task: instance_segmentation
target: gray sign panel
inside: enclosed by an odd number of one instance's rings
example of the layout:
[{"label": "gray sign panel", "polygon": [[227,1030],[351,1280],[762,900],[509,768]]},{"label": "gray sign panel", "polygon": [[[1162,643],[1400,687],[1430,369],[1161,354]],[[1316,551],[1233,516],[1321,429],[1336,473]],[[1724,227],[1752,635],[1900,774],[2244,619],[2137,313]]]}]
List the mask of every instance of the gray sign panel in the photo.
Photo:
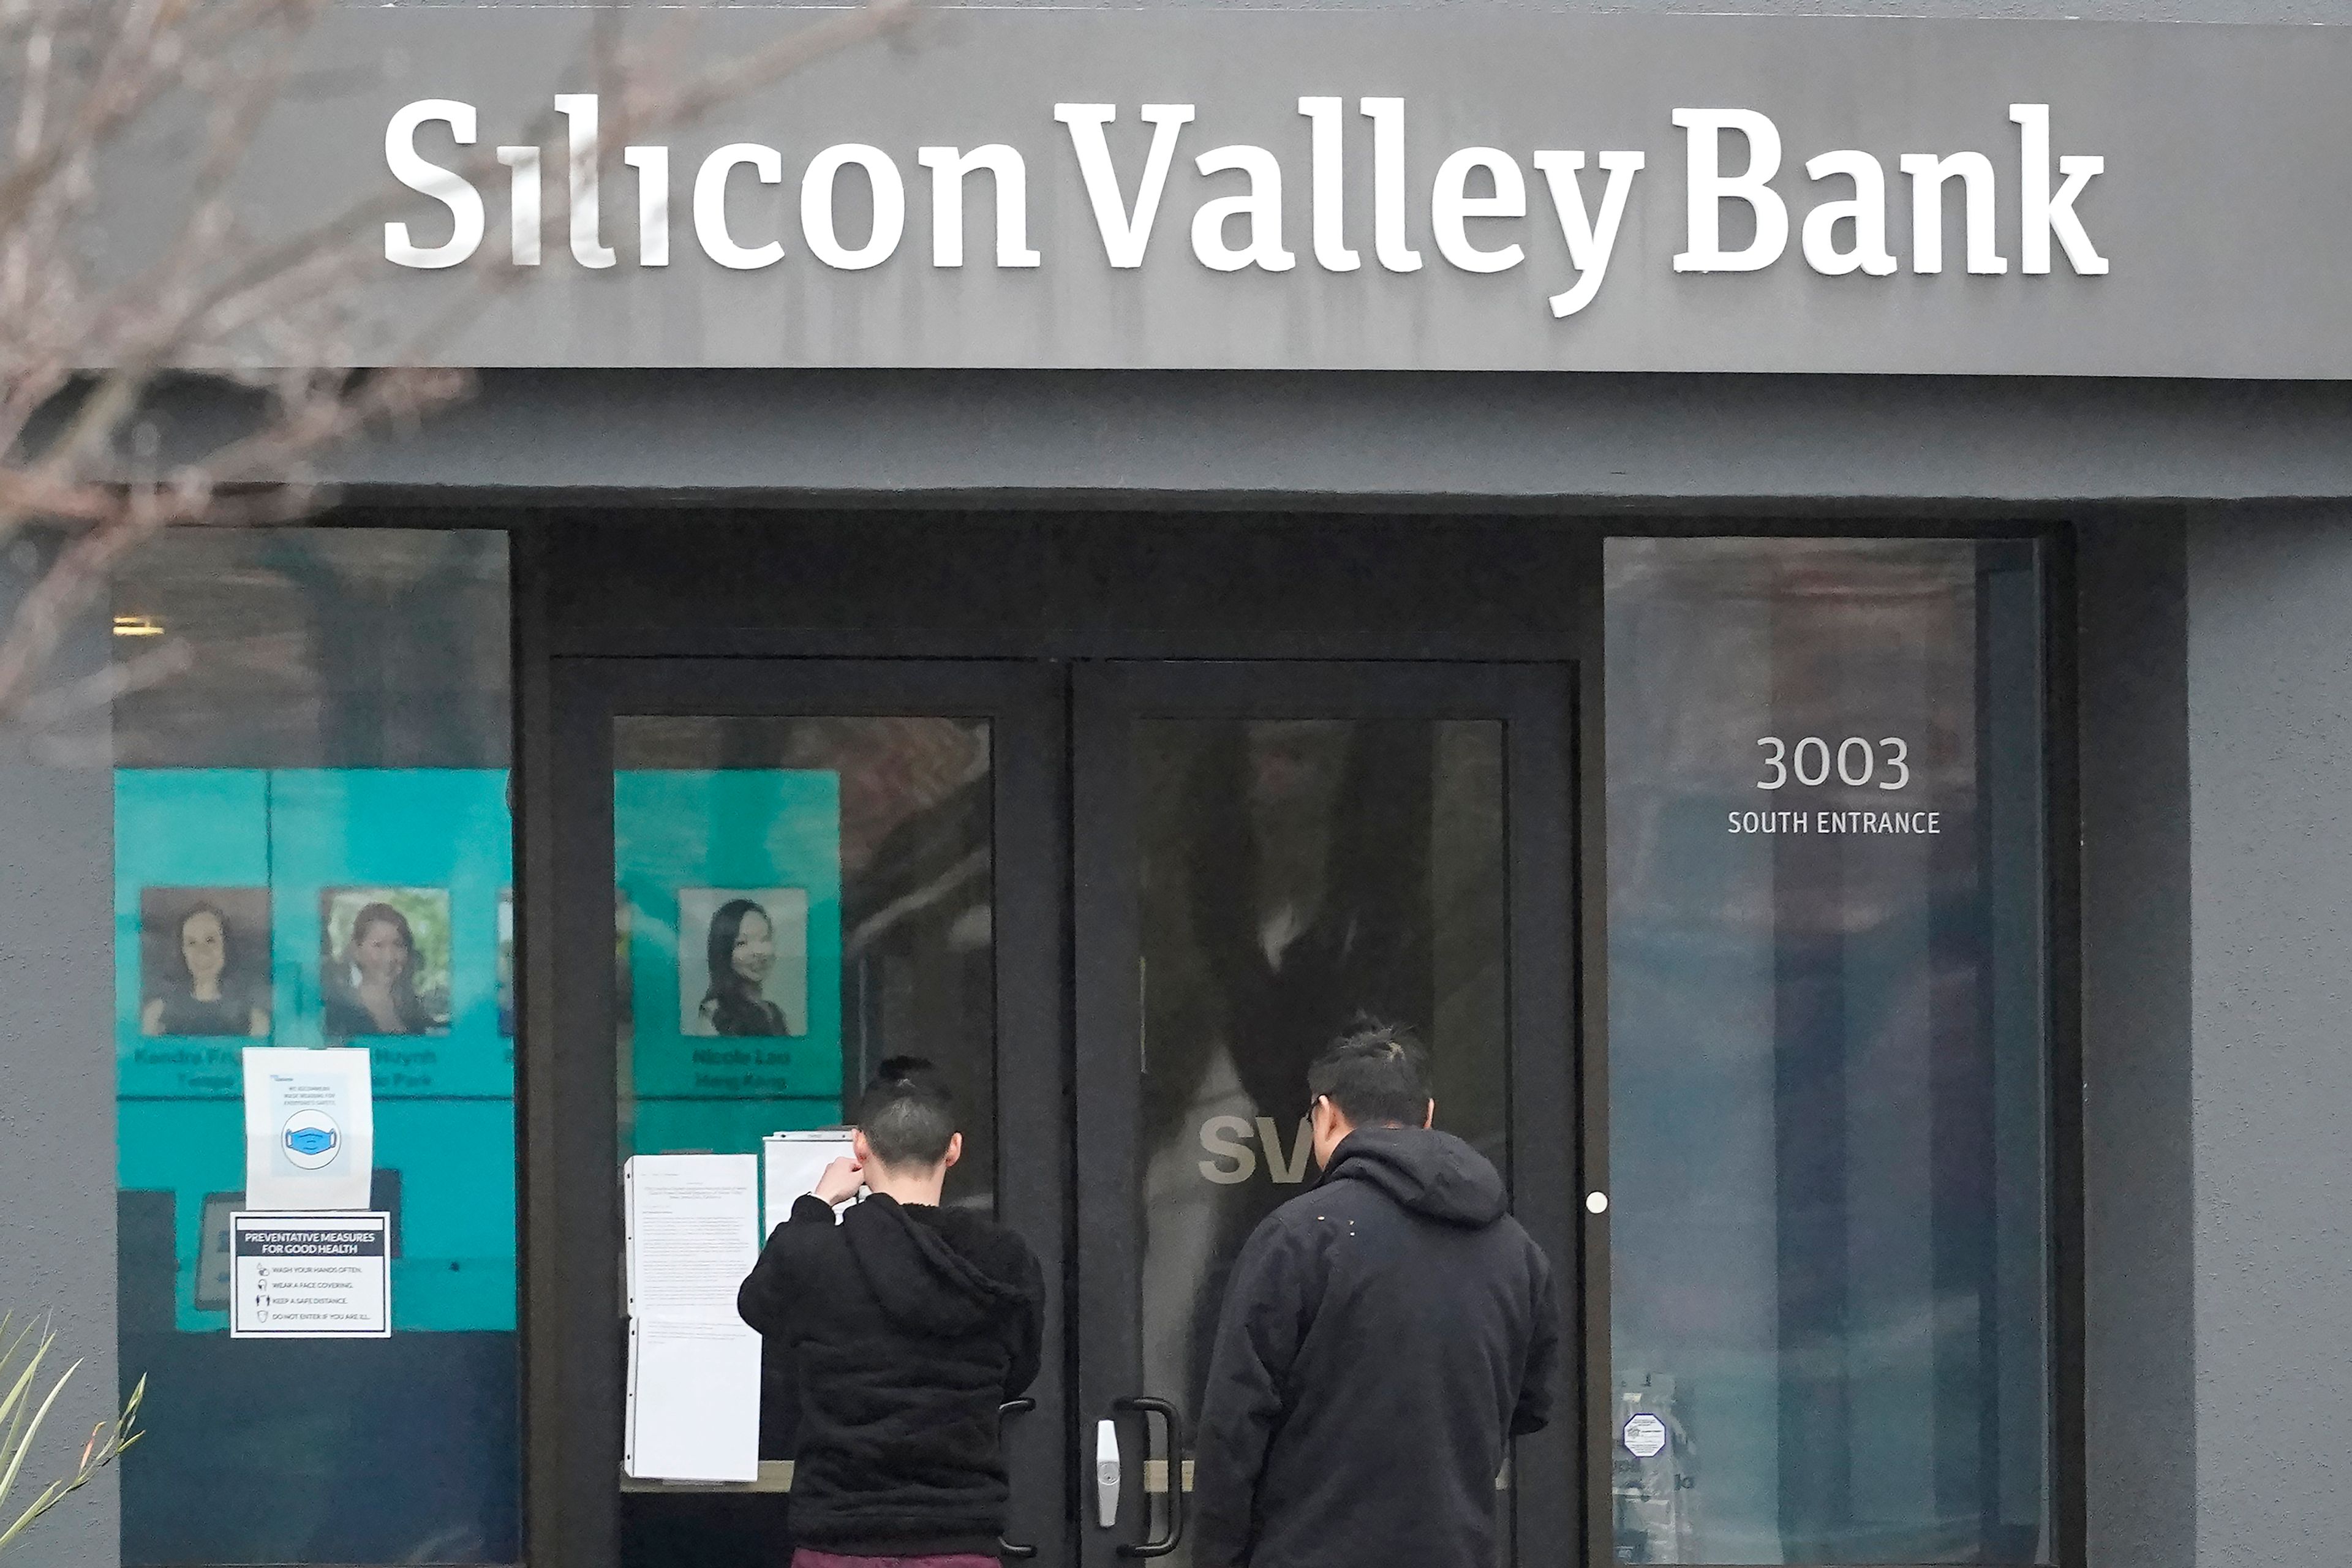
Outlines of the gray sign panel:
[{"label": "gray sign panel", "polygon": [[[1531,15],[1449,11],[947,11],[921,15],[902,38],[858,46],[698,122],[644,138],[667,149],[667,221],[643,223],[648,161],[604,149],[598,226],[572,240],[563,159],[541,171],[549,220],[536,268],[509,260],[509,171],[474,179],[487,239],[460,265],[421,268],[371,255],[367,301],[389,321],[431,320],[511,272],[441,356],[477,365],[1400,368],[2336,378],[2352,366],[2352,29],[1892,19]],[[326,84],[284,111],[257,159],[267,222],[302,223],[359,195],[394,195],[409,260],[456,256],[472,198],[411,191],[429,177],[550,119],[553,94],[589,94],[583,11],[530,7],[339,11],[318,42]],[[707,59],[744,55],[812,15],[756,7],[698,13],[692,47]],[[1011,150],[964,178],[960,265],[934,230],[939,162],[990,145]],[[1166,170],[1155,214],[1143,211],[1156,135]],[[459,150],[452,103],[474,110],[478,142]],[[1017,158],[1019,232],[998,221]],[[1765,184],[1742,179],[1777,140],[1779,166]],[[1941,270],[1922,269],[1938,229]]]}]

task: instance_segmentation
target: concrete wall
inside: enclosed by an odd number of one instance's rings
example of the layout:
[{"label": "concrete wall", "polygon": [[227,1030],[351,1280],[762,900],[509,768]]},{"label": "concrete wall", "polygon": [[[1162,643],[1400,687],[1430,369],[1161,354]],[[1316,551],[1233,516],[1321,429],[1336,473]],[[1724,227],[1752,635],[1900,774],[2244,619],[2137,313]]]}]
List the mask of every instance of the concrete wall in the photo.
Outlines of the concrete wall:
[{"label": "concrete wall", "polygon": [[2193,965],[2198,1552],[2200,1565],[2352,1563],[2352,508],[2276,520],[2203,516],[2188,530],[2188,703],[2194,926]]},{"label": "concrete wall", "polygon": [[[1785,16],[1922,16],[2079,20],[2157,20],[2176,22],[2312,24],[2352,22],[2352,5],[2346,0],[1903,0],[1897,5],[1873,5],[1864,0],[1748,0],[1733,8],[1717,0],[1256,0],[1265,8],[1334,11],[1460,10],[1509,4],[1534,10],[1570,12],[1625,11],[1664,13],[1718,14],[1734,9],[1743,14]],[[1139,0],[982,0],[1013,7],[1107,9],[1138,8]],[[1155,9],[1229,5],[1231,0],[1142,0]],[[701,0],[705,3],[786,7],[810,4],[810,0]],[[476,5],[544,4],[544,0],[469,0]],[[383,0],[341,0],[346,5],[376,5]]]},{"label": "concrete wall", "polygon": [[[102,707],[35,737],[0,724],[0,1310],[54,1315],[53,1371],[79,1357],[84,1363],[48,1418],[14,1502],[18,1507],[75,1457],[92,1426],[113,1413],[116,1396],[114,1059],[112,1047],[112,796]],[[9,1549],[9,1568],[58,1568],[113,1563],[118,1533],[116,1477],[111,1470],[55,1510]],[[97,668],[109,651],[104,602],[79,623],[55,666],[59,679]],[[22,541],[0,558],[0,625],[39,548]]]},{"label": "concrete wall", "polygon": [[963,497],[1121,503],[1305,500],[1307,504],[1582,504],[1858,509],[1932,500],[2014,503],[2352,496],[2352,385],[1937,378],[1254,373],[708,372],[493,373],[475,398],[431,422],[419,437],[349,453],[341,474],[354,484],[574,496],[645,489],[693,495],[863,495],[935,502]]}]

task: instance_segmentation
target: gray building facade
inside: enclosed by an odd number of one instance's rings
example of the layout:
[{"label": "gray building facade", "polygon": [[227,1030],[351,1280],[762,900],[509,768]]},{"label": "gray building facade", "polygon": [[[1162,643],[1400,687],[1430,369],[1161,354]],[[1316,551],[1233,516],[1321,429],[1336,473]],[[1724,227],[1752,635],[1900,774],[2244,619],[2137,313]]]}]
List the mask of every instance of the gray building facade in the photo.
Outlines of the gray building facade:
[{"label": "gray building facade", "polygon": [[[1282,1074],[1358,1007],[1409,1021],[1431,1041],[1441,1118],[1495,1155],[1553,1257],[1577,1347],[1551,1432],[1528,1441],[1498,1492],[1511,1562],[2088,1563],[2093,1568],[2352,1560],[2352,1513],[2335,1481],[2352,1428],[2332,1203],[2352,1169],[2336,1131],[2352,600],[2352,284],[2345,284],[2325,88],[2351,59],[2330,6],[1929,6],[1910,20],[1550,6],[948,10],[845,85],[674,133],[671,270],[650,272],[634,216],[610,280],[562,253],[448,357],[486,367],[471,398],[340,458],[341,499],[314,525],[168,540],[92,606],[60,656],[99,668],[152,617],[188,639],[192,671],[63,730],[16,733],[0,757],[0,1209],[7,1305],[50,1310],[84,1357],[55,1431],[86,1432],[145,1371],[154,1436],[17,1545],[27,1564],[754,1561],[788,1532],[789,1396],[770,1366],[759,1481],[695,1488],[626,1476],[614,1133],[620,1154],[751,1151],[765,1131],[833,1124],[883,1055],[916,1047],[957,1075],[992,1205],[1062,1279],[1047,1374],[1008,1424],[1009,1535],[1040,1562],[1116,1562],[1121,1547],[1181,1539],[1200,1321],[1239,1236],[1295,1180]],[[404,1228],[380,1344],[247,1343],[206,1292],[215,1219],[246,1205],[233,1047],[366,1045],[375,1056],[375,1207]],[[1358,100],[1474,89],[1511,57],[1497,100],[1409,121],[1412,179],[1489,132],[1519,179],[1529,258],[1492,277],[1450,264],[1414,186],[1423,276],[1383,269],[1370,169],[1351,164],[1334,240],[1358,272],[1325,266],[1301,94],[1338,95],[1346,135],[1381,124]],[[478,98],[485,147],[554,69],[485,40],[556,39],[573,12],[402,6],[337,17],[397,70],[320,110],[315,145],[266,144],[266,160],[346,185],[387,181],[390,109]],[[1772,60],[1831,59],[1846,100],[1793,89],[1787,254],[1731,307],[1676,268],[1690,136],[1672,71],[1770,89]],[[1536,82],[1649,120],[1622,235],[1581,339],[1548,338]],[[1059,101],[1145,106],[1196,71],[1156,252],[1134,269],[1109,258]],[[1034,273],[985,260],[986,182],[968,182],[966,272],[942,285],[918,140],[970,147],[1016,101]],[[882,148],[903,177],[906,236],[872,271],[814,266],[792,218],[803,169],[828,142]],[[1977,115],[1999,184],[1991,242],[2019,271],[1963,273],[1964,202],[1946,202],[1944,274],[1916,272],[1906,137]],[[2104,156],[2079,214],[2113,275],[2024,269],[2011,105],[2048,100],[2056,144]],[[1282,142],[1294,267],[1206,264],[1184,159]],[[1886,277],[1807,271],[1799,165],[1874,113]],[[690,164],[728,136],[784,150],[770,183],[755,159],[718,187],[774,206],[781,270],[697,257],[685,218]],[[781,1023],[731,1063],[695,1008],[724,988],[712,911],[747,903],[788,958]],[[339,1027],[371,910],[400,914],[399,1028]],[[160,1025],[210,910],[247,1027]],[[1109,1528],[1081,1484],[1109,1420],[1128,1487]],[[394,317],[468,274],[388,268],[369,284]],[[901,47],[944,98],[866,93]],[[1611,114],[1594,110],[1584,197],[1599,216]],[[636,214],[625,170],[606,166],[604,212]],[[740,39],[804,19],[737,8]]]}]

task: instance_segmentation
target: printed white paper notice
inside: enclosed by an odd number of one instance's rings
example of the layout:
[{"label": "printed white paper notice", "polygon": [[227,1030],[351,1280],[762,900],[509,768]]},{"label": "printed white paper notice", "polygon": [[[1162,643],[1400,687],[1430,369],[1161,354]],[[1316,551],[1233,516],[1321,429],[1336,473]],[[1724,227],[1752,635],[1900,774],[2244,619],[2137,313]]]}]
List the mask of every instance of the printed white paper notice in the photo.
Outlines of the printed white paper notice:
[{"label": "printed white paper notice", "polygon": [[751,1155],[636,1155],[625,1163],[628,1310],[632,1318],[738,1324],[736,1293],[759,1256],[758,1159]]},{"label": "printed white paper notice", "polygon": [[[769,1134],[763,1141],[764,1236],[788,1219],[797,1197],[814,1192],[825,1169],[834,1160],[853,1153],[855,1131],[845,1128],[787,1131]],[[836,1220],[847,1205],[835,1205]]]},{"label": "printed white paper notice", "polygon": [[1638,1458],[1649,1458],[1656,1456],[1667,1447],[1668,1431],[1664,1422],[1656,1415],[1645,1412],[1636,1414],[1627,1420],[1622,1429],[1622,1439],[1625,1447]]},{"label": "printed white paper notice", "polygon": [[699,1481],[750,1481],[757,1479],[761,1336],[740,1322],[639,1321],[631,1322],[624,1468],[630,1478]]},{"label": "printed white paper notice", "polygon": [[389,1215],[383,1213],[243,1212],[231,1215],[232,1259],[231,1338],[385,1338],[391,1334],[389,1291]]},{"label": "printed white paper notice", "polygon": [[369,1205],[373,1150],[370,1053],[364,1048],[247,1047],[243,1052],[246,1135],[246,1206],[252,1211],[365,1210]]}]

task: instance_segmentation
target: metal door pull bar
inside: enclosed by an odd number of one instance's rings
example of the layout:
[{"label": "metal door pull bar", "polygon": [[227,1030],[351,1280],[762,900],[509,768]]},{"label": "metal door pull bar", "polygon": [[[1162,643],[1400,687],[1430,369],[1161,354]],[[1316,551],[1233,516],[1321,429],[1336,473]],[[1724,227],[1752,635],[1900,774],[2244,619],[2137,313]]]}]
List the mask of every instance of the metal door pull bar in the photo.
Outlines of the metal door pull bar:
[{"label": "metal door pull bar", "polygon": [[1109,1529],[1117,1523],[1121,1481],[1121,1458],[1116,1424],[1109,1417],[1098,1420],[1094,1469],[1098,1528]]}]

